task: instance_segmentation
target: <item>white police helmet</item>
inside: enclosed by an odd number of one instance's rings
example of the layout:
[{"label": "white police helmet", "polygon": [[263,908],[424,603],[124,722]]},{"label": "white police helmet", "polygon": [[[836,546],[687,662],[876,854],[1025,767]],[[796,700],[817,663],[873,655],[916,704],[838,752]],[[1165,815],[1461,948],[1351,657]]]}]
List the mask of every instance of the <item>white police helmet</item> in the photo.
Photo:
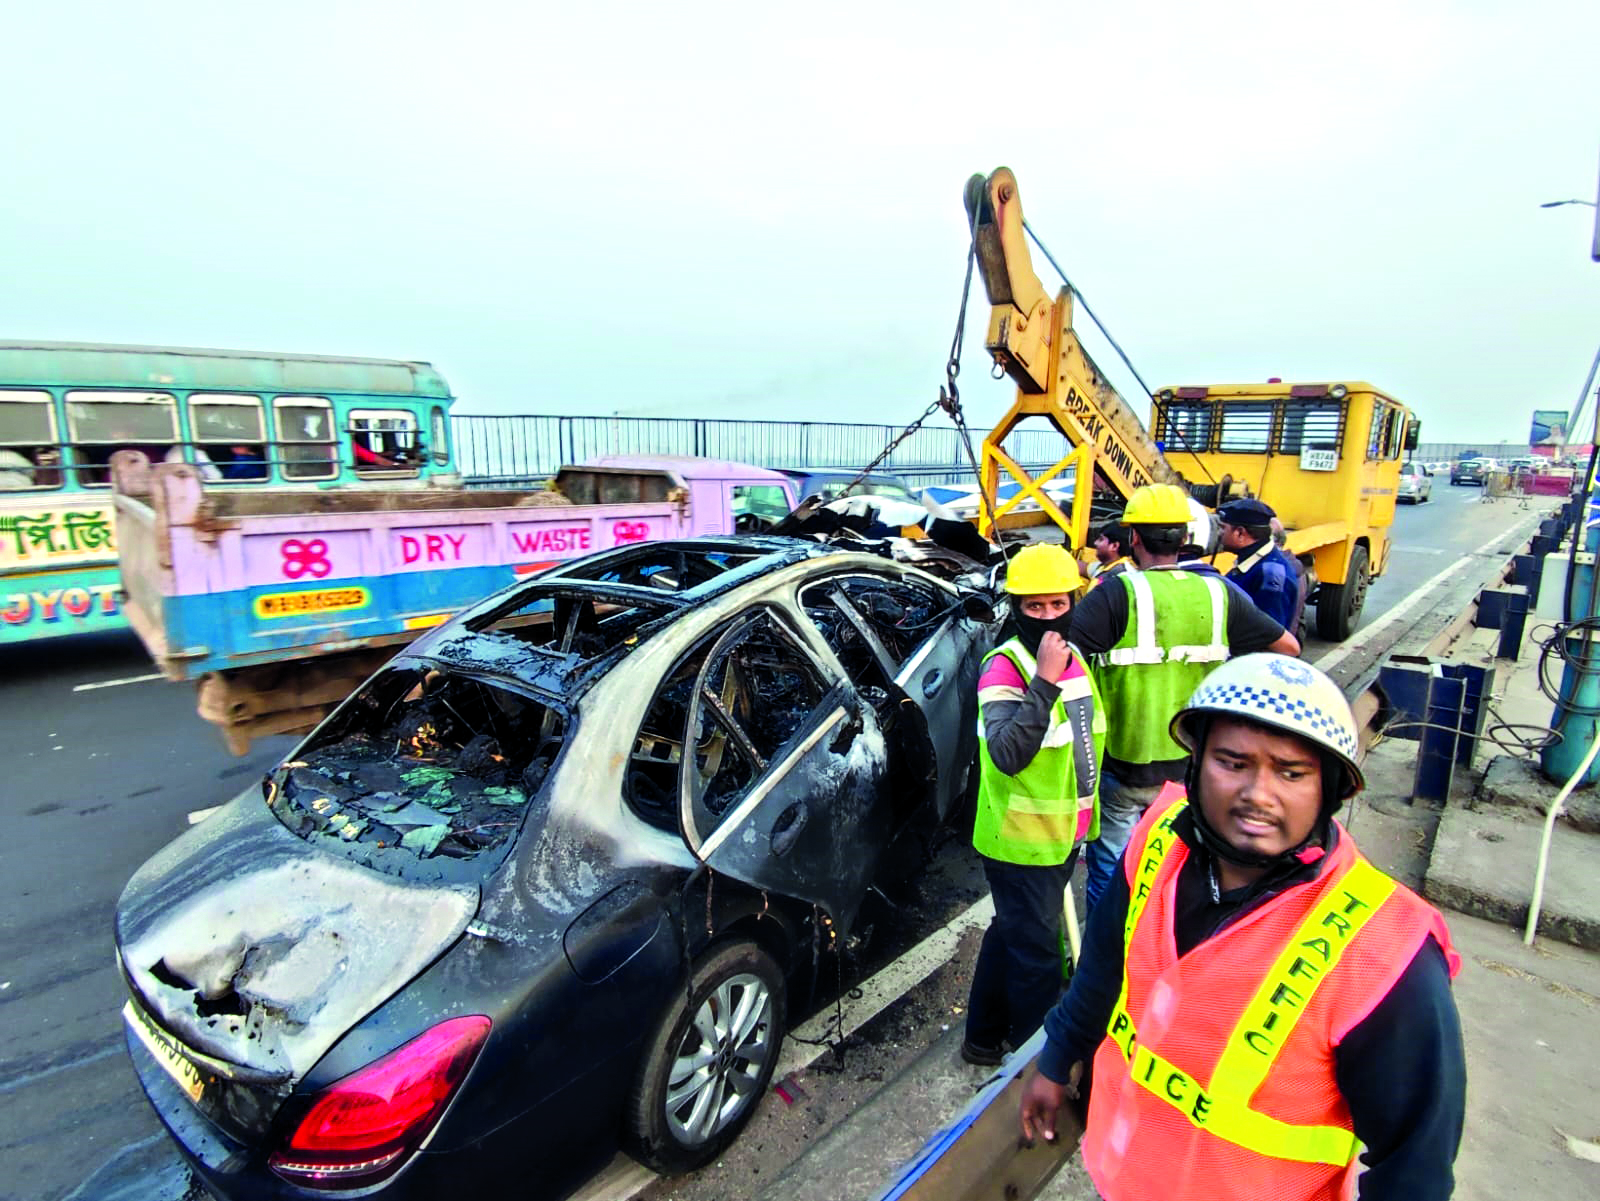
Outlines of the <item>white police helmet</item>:
[{"label": "white police helmet", "polygon": [[1282,654],[1256,653],[1228,660],[1210,673],[1170,723],[1170,735],[1190,752],[1196,751],[1201,728],[1195,718],[1232,717],[1296,735],[1332,755],[1346,770],[1345,784],[1332,795],[1345,800],[1365,787],[1365,779],[1356,759],[1359,749],[1358,730],[1349,703],[1333,680],[1313,666]]}]

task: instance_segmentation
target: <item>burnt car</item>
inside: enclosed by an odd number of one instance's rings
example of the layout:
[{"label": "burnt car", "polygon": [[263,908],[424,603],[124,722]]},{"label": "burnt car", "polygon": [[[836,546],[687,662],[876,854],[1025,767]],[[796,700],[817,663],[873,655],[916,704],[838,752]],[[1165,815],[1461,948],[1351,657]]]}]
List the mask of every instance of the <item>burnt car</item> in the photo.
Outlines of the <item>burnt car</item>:
[{"label": "burnt car", "polygon": [[[767,1087],[783,1040],[789,990],[846,937],[895,837],[945,820],[959,807],[975,748],[977,669],[996,632],[986,593],[894,559],[789,538],[749,537],[646,544],[573,560],[496,594],[414,643],[364,684],[262,781],[153,857],[127,884],[115,917],[128,1047],[146,1095],[207,1190],[226,1200],[323,1196],[435,1197],[515,1185],[519,1195],[562,1195],[623,1148],[659,1171],[689,1170],[730,1143]],[[946,577],[961,567],[960,556],[935,562]]]}]

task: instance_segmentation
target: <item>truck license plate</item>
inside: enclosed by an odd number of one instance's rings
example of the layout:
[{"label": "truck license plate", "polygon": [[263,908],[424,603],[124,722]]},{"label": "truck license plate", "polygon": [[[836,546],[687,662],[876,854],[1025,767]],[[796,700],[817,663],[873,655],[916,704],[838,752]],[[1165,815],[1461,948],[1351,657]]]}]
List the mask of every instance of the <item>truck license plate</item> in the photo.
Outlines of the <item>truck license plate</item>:
[{"label": "truck license plate", "polygon": [[124,1004],[123,1015],[126,1022],[157,1062],[194,1103],[198,1103],[204,1091],[205,1080],[199,1067],[180,1051],[175,1044],[129,1001]]}]

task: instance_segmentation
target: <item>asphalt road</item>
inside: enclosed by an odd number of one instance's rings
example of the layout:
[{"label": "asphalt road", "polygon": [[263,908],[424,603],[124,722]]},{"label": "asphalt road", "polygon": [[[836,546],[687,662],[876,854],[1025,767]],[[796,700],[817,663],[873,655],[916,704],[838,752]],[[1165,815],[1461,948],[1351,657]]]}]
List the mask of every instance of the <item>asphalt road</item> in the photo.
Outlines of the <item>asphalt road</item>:
[{"label": "asphalt road", "polygon": [[[1310,634],[1302,653],[1313,662],[1342,648],[1374,641],[1371,630],[1399,608],[1406,607],[1413,622],[1429,607],[1420,603],[1419,590],[1433,582],[1440,597],[1456,591],[1465,601],[1480,581],[1480,571],[1465,558],[1501,534],[1557,507],[1555,498],[1484,498],[1480,487],[1450,486],[1447,473],[1435,476],[1432,499],[1424,504],[1398,506],[1391,532],[1392,544],[1386,572],[1371,584],[1355,635],[1344,644],[1328,643]],[[1380,654],[1409,627],[1408,620],[1390,622],[1373,650]],[[1491,555],[1510,549],[1510,543],[1496,542]]]},{"label": "asphalt road", "polygon": [[[0,702],[13,735],[0,802],[0,861],[7,884],[0,916],[0,1198],[35,1201],[63,1199],[174,1201],[184,1193],[183,1176],[135,1082],[121,1042],[122,988],[114,967],[109,920],[122,885],[143,860],[186,828],[188,813],[220,803],[252,783],[293,740],[265,739],[244,759],[233,759],[194,713],[191,688],[145,677],[153,670],[132,634],[104,635],[0,651]],[[1437,479],[1433,501],[1398,513],[1389,571],[1369,592],[1362,627],[1368,626],[1516,519],[1516,502],[1477,503],[1480,493]],[[872,953],[860,966],[863,973],[948,919],[978,895],[968,853],[950,844],[905,909],[881,908]],[[867,1048],[839,1073],[837,1106],[865,1092],[887,1061]],[[864,1042],[900,1040],[907,1013],[864,1030]],[[951,1011],[949,980],[935,996],[914,1003],[930,1022]],[[671,1196],[714,1195],[686,1181]],[[763,1141],[759,1120],[745,1138],[753,1147]],[[1314,641],[1306,650],[1312,659],[1332,649]],[[767,1178],[784,1164],[765,1164]]]}]

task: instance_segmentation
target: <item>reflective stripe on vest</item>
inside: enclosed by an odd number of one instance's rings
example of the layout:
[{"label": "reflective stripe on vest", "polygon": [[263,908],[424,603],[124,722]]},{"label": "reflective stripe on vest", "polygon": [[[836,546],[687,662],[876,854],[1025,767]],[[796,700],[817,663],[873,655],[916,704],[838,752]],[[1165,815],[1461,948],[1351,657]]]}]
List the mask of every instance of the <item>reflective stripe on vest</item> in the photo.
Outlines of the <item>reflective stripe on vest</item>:
[{"label": "reflective stripe on vest", "polygon": [[1127,1010],[1129,984],[1127,964],[1136,928],[1161,868],[1179,840],[1171,825],[1188,802],[1179,800],[1164,811],[1143,846],[1130,889],[1129,911],[1124,932],[1124,961],[1121,990],[1106,1032],[1128,1063],[1130,1080],[1185,1116],[1192,1125],[1230,1143],[1270,1158],[1343,1167],[1354,1159],[1359,1146],[1354,1132],[1339,1126],[1293,1125],[1250,1108],[1250,1099],[1269,1074],[1278,1054],[1324,979],[1329,976],[1356,935],[1394,892],[1396,883],[1365,860],[1358,858],[1308,913],[1263,978],[1230,1034],[1209,1082],[1205,1084],[1137,1042],[1137,1031]]},{"label": "reflective stripe on vest", "polygon": [[1208,590],[1211,608],[1211,638],[1207,644],[1162,647],[1157,641],[1154,598],[1147,575],[1142,572],[1127,572],[1126,576],[1131,587],[1134,610],[1131,617],[1136,639],[1134,646],[1114,648],[1100,656],[1101,661],[1111,665],[1157,664],[1165,662],[1220,663],[1229,656],[1225,638],[1225,584],[1219,576],[1195,573]]}]

